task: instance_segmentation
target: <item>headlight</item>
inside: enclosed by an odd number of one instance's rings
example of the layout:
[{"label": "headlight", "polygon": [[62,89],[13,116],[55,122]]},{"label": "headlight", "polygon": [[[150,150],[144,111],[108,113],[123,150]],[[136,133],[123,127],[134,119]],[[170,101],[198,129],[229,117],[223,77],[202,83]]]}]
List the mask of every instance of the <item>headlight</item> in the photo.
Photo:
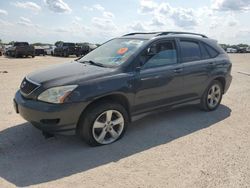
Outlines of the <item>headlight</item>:
[{"label": "headlight", "polygon": [[55,87],[48,89],[43,92],[38,96],[38,100],[51,103],[64,103],[65,100],[69,94],[78,86],[76,85],[69,85],[67,86],[63,86]]}]

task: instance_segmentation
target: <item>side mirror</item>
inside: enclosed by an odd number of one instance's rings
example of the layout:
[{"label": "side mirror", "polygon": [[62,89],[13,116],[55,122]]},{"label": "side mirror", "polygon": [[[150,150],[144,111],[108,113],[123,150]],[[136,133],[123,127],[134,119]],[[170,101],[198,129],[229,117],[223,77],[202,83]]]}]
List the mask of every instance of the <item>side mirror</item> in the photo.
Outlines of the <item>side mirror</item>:
[{"label": "side mirror", "polygon": [[148,48],[147,51],[147,56],[153,56],[157,54],[157,50],[156,46],[152,46]]}]

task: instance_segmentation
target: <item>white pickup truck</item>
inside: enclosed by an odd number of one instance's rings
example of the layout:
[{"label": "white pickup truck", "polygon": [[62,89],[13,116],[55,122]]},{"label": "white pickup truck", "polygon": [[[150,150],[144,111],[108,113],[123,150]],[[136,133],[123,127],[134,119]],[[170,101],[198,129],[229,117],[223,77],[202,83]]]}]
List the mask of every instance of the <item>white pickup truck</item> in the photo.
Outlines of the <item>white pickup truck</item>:
[{"label": "white pickup truck", "polygon": [[237,49],[233,48],[227,48],[226,51],[228,53],[237,53]]}]

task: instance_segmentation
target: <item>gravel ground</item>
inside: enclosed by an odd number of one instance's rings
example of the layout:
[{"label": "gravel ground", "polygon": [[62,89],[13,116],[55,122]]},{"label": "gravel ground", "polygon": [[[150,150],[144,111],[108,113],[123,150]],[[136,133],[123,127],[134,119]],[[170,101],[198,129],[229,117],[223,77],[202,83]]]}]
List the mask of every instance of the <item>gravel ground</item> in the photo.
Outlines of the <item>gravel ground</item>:
[{"label": "gravel ground", "polygon": [[210,113],[202,112],[198,108],[190,106],[168,112],[162,112],[149,115],[132,123],[123,139],[111,145],[92,148],[73,136],[56,136],[55,138],[45,139],[38,130],[33,127],[14,112],[12,105],[12,99],[23,77],[30,72],[50,65],[69,61],[74,58],[39,57],[31,58],[9,59],[4,57],[0,57],[0,153],[0,187],[24,187],[28,186],[45,187],[143,187],[227,187],[250,187],[250,82],[250,76],[244,73],[250,73],[250,54],[232,54],[231,58],[233,62],[233,82],[228,92],[224,97],[218,110]]}]

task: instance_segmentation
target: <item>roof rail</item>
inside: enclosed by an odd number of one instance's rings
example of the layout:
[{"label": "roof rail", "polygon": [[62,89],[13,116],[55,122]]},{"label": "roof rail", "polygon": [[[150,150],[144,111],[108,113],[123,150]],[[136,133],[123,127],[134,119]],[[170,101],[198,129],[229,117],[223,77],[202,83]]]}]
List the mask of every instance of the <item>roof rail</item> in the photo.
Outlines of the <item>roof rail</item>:
[{"label": "roof rail", "polygon": [[167,32],[139,32],[131,33],[123,35],[124,36],[128,36],[142,34],[152,34],[150,35],[155,34],[156,36],[169,35],[176,34],[180,34],[195,35],[200,36],[204,38],[209,38],[205,35],[196,33],[188,32],[180,32],[171,31]]},{"label": "roof rail", "polygon": [[162,32],[137,32],[133,33],[129,33],[122,36],[128,36],[140,34],[159,34]]},{"label": "roof rail", "polygon": [[156,36],[167,35],[176,34],[180,34],[195,35],[200,36],[204,38],[209,38],[205,35],[196,33],[188,32],[174,32],[168,31],[170,32],[161,32]]}]

